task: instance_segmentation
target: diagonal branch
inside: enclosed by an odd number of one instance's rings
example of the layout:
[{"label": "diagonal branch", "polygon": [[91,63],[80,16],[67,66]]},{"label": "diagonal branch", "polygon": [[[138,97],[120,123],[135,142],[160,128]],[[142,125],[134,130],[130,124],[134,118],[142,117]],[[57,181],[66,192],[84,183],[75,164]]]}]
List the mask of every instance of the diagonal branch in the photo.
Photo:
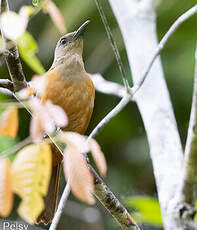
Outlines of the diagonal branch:
[{"label": "diagonal branch", "polygon": [[181,24],[192,16],[197,13],[197,4],[187,11],[176,20],[167,32],[159,43],[156,50],[151,59],[151,60],[148,65],[145,71],[140,80],[137,84],[137,86],[135,89],[134,94],[140,89],[147,77],[149,72],[150,72],[152,66],[156,59],[159,55],[163,49],[168,40],[171,36],[177,29]]},{"label": "diagonal branch", "polygon": [[[17,47],[15,43],[15,42],[10,40],[5,37],[2,30],[1,31],[1,32],[3,40],[3,50],[7,51],[6,52],[5,58],[8,69],[13,85],[13,92],[16,92],[23,88],[24,88],[28,85],[27,84],[24,73],[23,74],[22,66],[19,55]],[[0,4],[1,9],[1,13],[2,13],[9,10],[9,6],[7,0],[1,0],[1,6]]]},{"label": "diagonal branch", "polygon": [[126,209],[120,202],[116,197],[110,190],[104,182],[98,175],[93,168],[89,165],[90,170],[92,174],[94,177],[95,189],[94,193],[97,198],[109,212],[115,219],[120,225],[123,230],[140,230],[140,229],[136,223],[131,217],[127,210]]},{"label": "diagonal branch", "polygon": [[114,108],[103,118],[93,130],[89,136],[88,139],[92,138],[97,135],[100,130],[114,117],[127,105],[131,98],[131,96],[127,94],[126,94]]}]

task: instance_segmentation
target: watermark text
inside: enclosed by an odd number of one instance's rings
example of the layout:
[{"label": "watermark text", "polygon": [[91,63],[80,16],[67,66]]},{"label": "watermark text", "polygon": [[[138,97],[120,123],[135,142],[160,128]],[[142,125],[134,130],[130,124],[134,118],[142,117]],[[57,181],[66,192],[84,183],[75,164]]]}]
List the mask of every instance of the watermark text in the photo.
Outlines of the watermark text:
[{"label": "watermark text", "polygon": [[28,230],[28,224],[15,222],[10,222],[6,221],[4,222],[3,223],[3,230]]}]

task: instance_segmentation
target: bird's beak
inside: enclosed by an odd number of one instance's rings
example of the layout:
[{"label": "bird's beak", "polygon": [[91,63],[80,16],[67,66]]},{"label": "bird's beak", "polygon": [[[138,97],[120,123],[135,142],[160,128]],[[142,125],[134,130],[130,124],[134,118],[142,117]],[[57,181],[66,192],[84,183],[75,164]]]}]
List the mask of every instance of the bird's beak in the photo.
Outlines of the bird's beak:
[{"label": "bird's beak", "polygon": [[79,27],[75,33],[74,37],[72,38],[75,40],[81,35],[83,34],[86,28],[90,21],[91,20],[88,20],[86,21]]}]

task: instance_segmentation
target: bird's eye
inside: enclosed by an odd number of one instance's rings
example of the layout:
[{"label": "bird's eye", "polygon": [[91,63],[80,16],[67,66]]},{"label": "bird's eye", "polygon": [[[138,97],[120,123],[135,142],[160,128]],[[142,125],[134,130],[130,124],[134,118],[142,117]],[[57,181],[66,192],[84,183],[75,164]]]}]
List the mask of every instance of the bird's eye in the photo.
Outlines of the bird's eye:
[{"label": "bird's eye", "polygon": [[60,40],[60,45],[62,45],[66,44],[67,40],[68,42],[67,37],[66,39],[65,37]]}]

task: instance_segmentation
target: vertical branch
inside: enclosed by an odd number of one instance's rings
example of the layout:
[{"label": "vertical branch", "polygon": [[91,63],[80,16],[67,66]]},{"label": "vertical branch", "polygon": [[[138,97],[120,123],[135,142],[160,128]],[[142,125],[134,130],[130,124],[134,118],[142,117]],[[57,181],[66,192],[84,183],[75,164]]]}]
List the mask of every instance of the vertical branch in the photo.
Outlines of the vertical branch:
[{"label": "vertical branch", "polygon": [[[193,96],[191,112],[187,140],[186,144],[185,157],[185,161],[184,174],[183,181],[181,189],[181,198],[184,203],[188,204],[192,207],[194,207],[195,190],[197,183],[197,47],[196,45],[195,62],[194,84],[193,91]],[[193,208],[193,209],[188,207],[188,212],[186,213],[186,217],[188,217],[193,218],[195,214],[195,209]]]},{"label": "vertical branch", "polygon": [[[174,215],[174,209],[171,209],[172,203],[176,196],[178,187],[182,176],[182,169],[183,155],[182,148],[172,107],[164,77],[163,71],[160,58],[155,59],[159,52],[157,43],[156,28],[154,4],[155,0],[140,0],[142,1],[128,0],[123,1],[115,0],[109,0],[118,22],[122,33],[125,44],[132,73],[134,83],[138,84],[141,82],[140,86],[141,88],[135,96],[135,100],[139,108],[145,127],[149,143],[154,172],[162,214],[164,226],[166,230],[179,229],[183,229],[181,224]],[[149,66],[147,72],[144,76],[144,67]],[[148,80],[144,82],[147,75]]]},{"label": "vertical branch", "polygon": [[[19,55],[17,47],[15,43],[15,42],[10,40],[5,37],[2,30],[1,31],[1,32],[3,40],[3,48],[6,52],[5,58],[8,69],[13,85],[13,91],[16,92],[23,88],[24,88],[28,85],[27,84],[24,73],[23,74],[22,66]],[[8,0],[1,0],[1,6],[0,4],[1,9],[1,13],[2,13],[9,10]]]}]

